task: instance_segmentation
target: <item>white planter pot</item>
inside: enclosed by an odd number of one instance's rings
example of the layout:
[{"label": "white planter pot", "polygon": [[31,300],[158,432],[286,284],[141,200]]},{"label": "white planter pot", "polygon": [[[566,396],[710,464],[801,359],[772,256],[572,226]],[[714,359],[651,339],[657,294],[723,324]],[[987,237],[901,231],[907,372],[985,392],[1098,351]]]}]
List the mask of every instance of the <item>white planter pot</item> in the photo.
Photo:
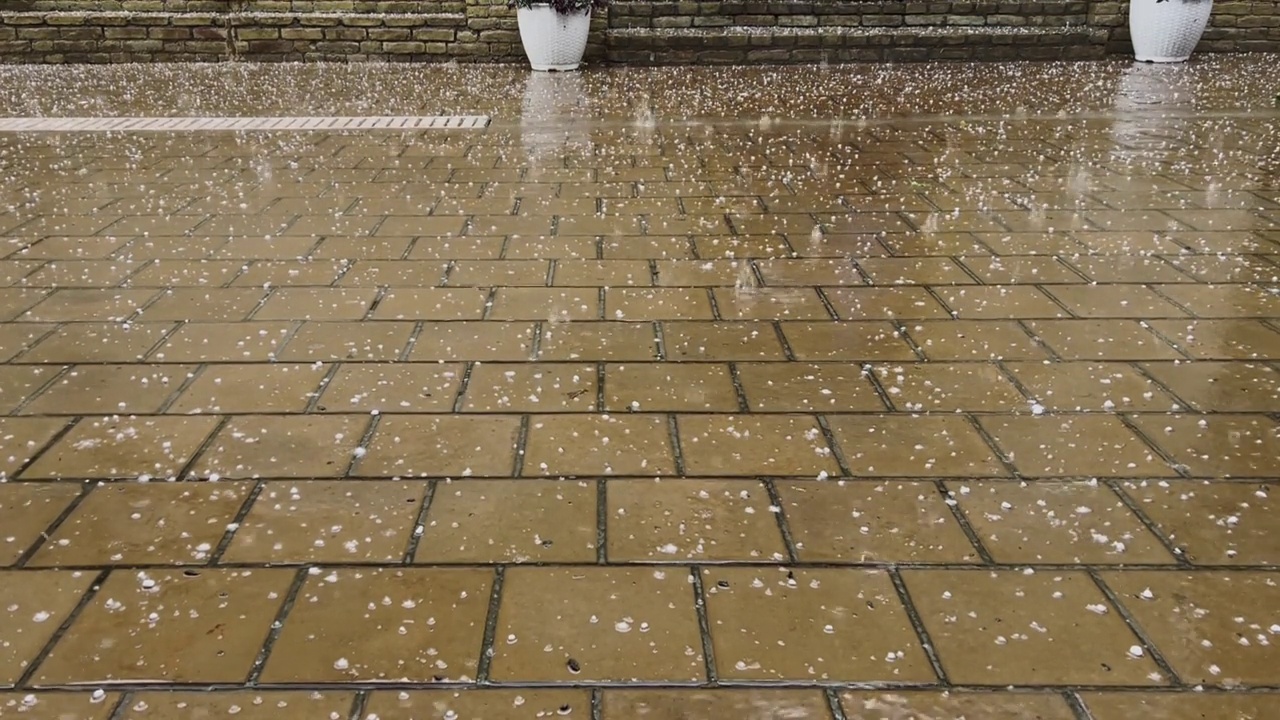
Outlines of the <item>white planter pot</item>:
[{"label": "white planter pot", "polygon": [[1212,8],[1212,0],[1130,0],[1130,31],[1136,59],[1145,62],[1182,62],[1189,58],[1199,41],[1209,20]]},{"label": "white planter pot", "polygon": [[590,29],[591,14],[590,9],[570,14],[559,14],[548,5],[536,5],[532,7],[518,9],[518,23],[523,46],[533,69],[539,71],[564,71],[577,69],[581,62],[586,46]]}]

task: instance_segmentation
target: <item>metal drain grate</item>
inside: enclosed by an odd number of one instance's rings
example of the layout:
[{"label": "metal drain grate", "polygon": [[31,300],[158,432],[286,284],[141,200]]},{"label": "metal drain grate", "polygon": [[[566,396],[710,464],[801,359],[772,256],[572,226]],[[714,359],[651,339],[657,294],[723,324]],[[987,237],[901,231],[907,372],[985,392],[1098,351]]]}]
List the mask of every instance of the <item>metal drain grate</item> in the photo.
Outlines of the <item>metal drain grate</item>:
[{"label": "metal drain grate", "polygon": [[456,115],[452,116],[370,116],[286,117],[154,117],[72,118],[10,117],[0,118],[0,132],[181,132],[204,131],[311,131],[368,130],[394,130],[477,129],[487,127],[491,117],[483,115]]}]

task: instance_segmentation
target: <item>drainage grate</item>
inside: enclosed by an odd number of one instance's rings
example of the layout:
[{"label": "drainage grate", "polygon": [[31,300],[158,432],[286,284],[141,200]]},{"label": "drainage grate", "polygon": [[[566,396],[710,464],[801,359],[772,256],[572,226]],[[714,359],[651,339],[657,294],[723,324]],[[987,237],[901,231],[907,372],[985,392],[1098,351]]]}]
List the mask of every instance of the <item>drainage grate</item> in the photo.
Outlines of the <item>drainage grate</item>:
[{"label": "drainage grate", "polygon": [[0,117],[0,132],[175,132],[210,131],[300,131],[379,130],[478,129],[488,127],[491,117],[482,115],[456,115],[452,116],[391,116],[267,117],[135,117],[87,118]]}]

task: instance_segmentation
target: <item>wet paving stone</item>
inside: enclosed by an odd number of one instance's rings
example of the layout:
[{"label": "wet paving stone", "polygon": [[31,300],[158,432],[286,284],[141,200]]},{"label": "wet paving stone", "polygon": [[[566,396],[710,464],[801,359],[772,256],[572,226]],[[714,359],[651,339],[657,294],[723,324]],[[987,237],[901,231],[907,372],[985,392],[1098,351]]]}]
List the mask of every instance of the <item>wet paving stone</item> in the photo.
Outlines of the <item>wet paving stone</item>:
[{"label": "wet paving stone", "polygon": [[658,68],[547,75],[509,65],[337,64],[133,65],[0,69],[0,106],[33,116],[249,116],[488,114],[486,128],[411,131],[0,133],[0,611],[0,717],[130,719],[199,717],[514,720],[558,717],[902,720],[906,718],[1272,718],[1277,710],[1274,496],[1280,459],[1280,195],[1273,186],[1276,127],[1249,99],[1273,96],[1271,56],[1213,54],[1176,68],[1126,62]]}]

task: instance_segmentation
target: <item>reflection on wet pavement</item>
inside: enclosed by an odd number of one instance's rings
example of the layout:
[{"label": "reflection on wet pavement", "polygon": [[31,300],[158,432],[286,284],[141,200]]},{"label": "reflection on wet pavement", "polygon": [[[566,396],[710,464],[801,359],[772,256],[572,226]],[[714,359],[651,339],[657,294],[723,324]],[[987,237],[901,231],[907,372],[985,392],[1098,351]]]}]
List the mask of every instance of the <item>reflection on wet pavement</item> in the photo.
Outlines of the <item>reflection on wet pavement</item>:
[{"label": "reflection on wet pavement", "polygon": [[1280,533],[1274,526],[1280,440],[1280,113],[1273,108],[1275,56],[1218,56],[1178,68],[1118,63],[623,69],[554,76],[505,67],[269,66],[32,67],[0,69],[0,104],[11,116],[493,115],[490,127],[473,130],[0,134],[0,607],[0,717],[131,719],[217,716],[375,718],[989,718],[1280,717]]}]

